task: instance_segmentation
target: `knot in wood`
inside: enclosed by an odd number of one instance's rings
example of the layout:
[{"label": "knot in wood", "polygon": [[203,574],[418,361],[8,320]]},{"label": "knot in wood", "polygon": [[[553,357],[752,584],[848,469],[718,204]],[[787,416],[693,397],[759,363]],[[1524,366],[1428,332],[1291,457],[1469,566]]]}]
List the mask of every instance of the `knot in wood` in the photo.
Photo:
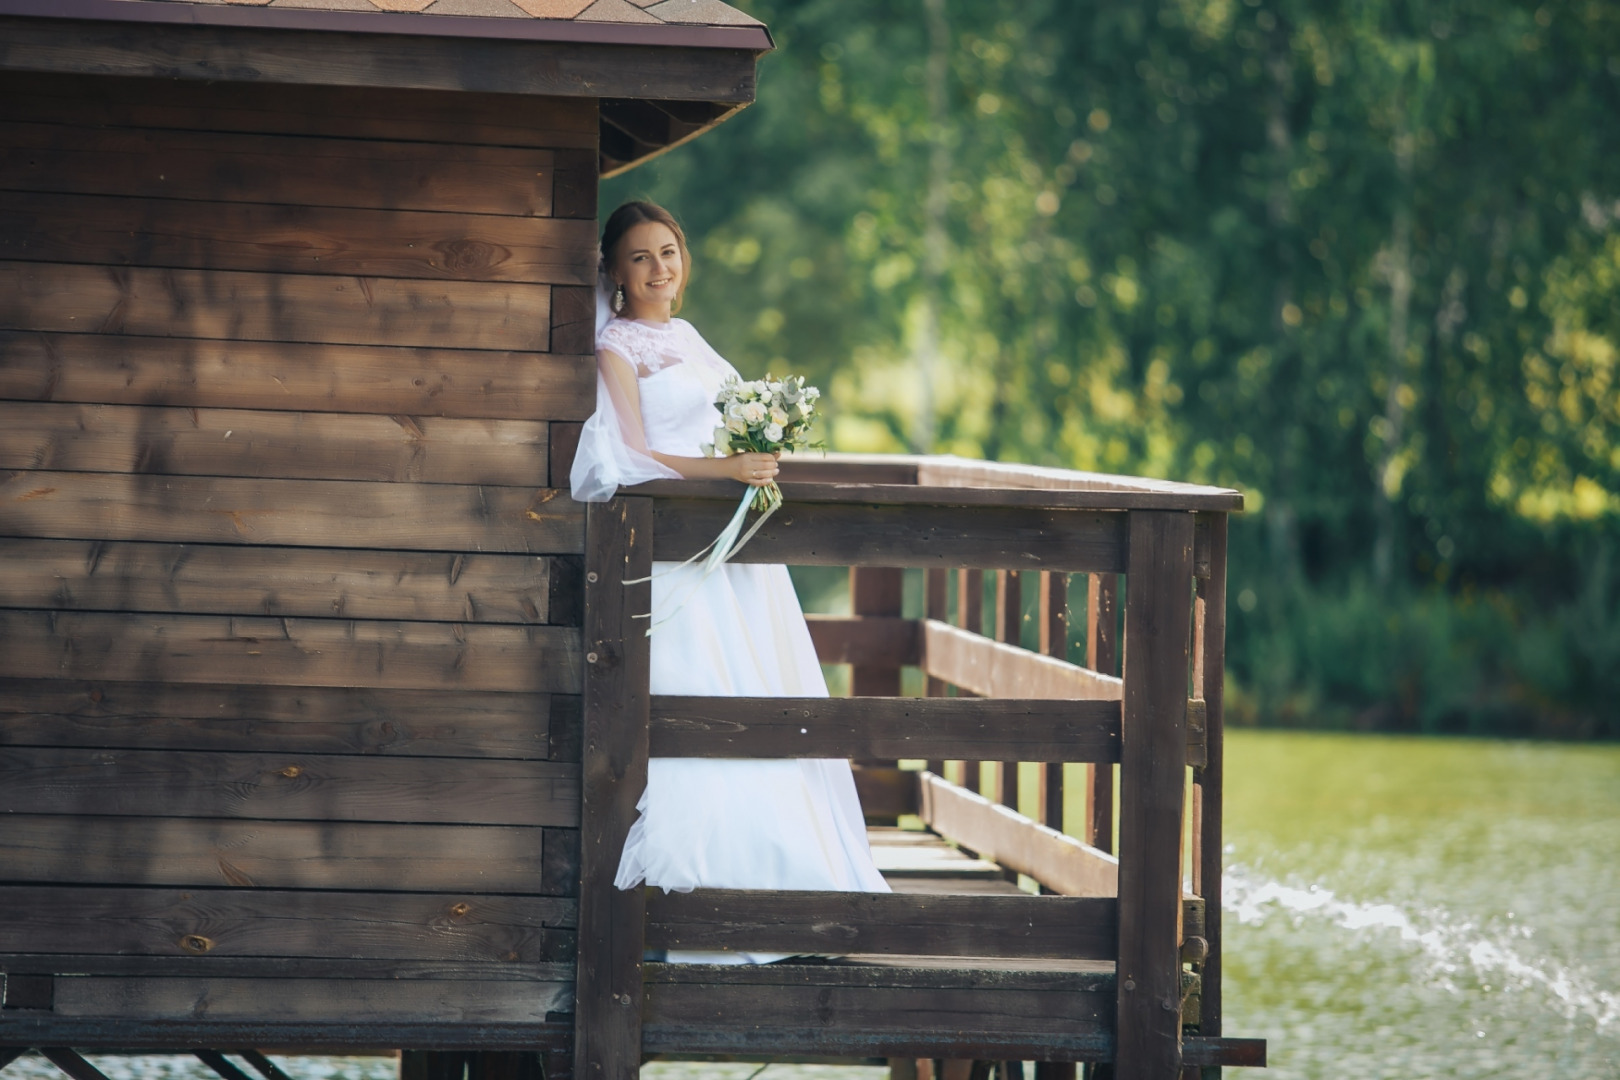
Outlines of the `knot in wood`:
[{"label": "knot in wood", "polygon": [[1133,979],[1127,978],[1124,983],[1124,990],[1128,992],[1135,991],[1136,985]]},{"label": "knot in wood", "polygon": [[184,935],[180,942],[181,948],[187,952],[200,955],[208,952],[214,947],[214,942],[205,936],[194,934]]},{"label": "knot in wood", "polygon": [[301,767],[294,765],[290,765],[280,770],[279,774],[290,779],[297,778],[301,773]]},{"label": "knot in wood", "polygon": [[459,902],[450,907],[450,914],[455,917],[465,917],[470,911],[470,905],[465,902]]}]

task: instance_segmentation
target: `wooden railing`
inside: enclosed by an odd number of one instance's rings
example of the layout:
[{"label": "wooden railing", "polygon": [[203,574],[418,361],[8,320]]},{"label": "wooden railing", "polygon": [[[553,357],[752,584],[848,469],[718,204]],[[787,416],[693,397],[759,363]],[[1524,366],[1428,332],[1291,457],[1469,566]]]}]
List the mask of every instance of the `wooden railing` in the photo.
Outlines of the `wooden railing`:
[{"label": "wooden railing", "polygon": [[[1264,1044],[1221,1038],[1219,913],[1221,688],[1226,520],[1242,497],[1224,489],[928,458],[793,462],[784,472],[785,506],[739,555],[739,561],[851,567],[852,616],[811,618],[812,637],[824,662],[852,664],[851,699],[652,698],[647,689],[648,643],[630,614],[651,604],[645,578],[653,560],[685,559],[720,531],[737,495],[733,484],[647,484],[589,511],[587,528],[584,800],[576,1059],[581,1077],[633,1077],[644,1052],[858,1055],[1113,1062],[1118,1077],[1170,1079],[1187,1065],[1256,1064]],[[615,891],[611,882],[651,757],[853,757],[867,815],[917,814],[933,831],[1037,883],[1045,895],[940,895],[698,890],[688,895]],[[743,968],[642,964],[649,947],[911,957],[1040,958],[1113,963],[1051,970],[981,963]],[[1085,665],[1069,663],[1066,607],[1069,574],[1089,574]],[[1063,763],[1087,766],[1086,819],[1079,838],[1063,833]],[[1019,814],[1018,762],[1040,762],[1039,821]],[[902,617],[901,567],[924,568],[924,617]],[[1039,652],[1020,647],[1024,584],[1037,588]],[[994,640],[981,633],[982,574],[995,573]],[[921,667],[929,697],[899,698],[902,666]],[[1192,880],[1184,891],[1182,833],[1188,812],[1193,822]],[[1120,770],[1117,860],[1111,852],[1114,765]],[[1128,580],[1123,637],[1115,637],[1120,574]],[[993,790],[978,793],[979,762],[995,762]],[[950,572],[958,575],[956,626],[947,612]],[[965,788],[943,778],[949,761],[963,762]],[[927,771],[899,773],[898,759],[926,760]],[[1193,801],[1184,806],[1186,767],[1194,768]]]}]

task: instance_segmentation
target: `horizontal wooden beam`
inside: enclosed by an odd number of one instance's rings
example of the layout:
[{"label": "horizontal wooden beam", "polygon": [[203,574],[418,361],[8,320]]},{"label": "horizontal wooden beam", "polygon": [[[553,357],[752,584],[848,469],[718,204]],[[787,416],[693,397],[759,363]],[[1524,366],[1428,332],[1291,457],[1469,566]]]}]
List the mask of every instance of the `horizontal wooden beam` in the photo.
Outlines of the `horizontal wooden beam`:
[{"label": "horizontal wooden beam", "polygon": [[826,664],[856,663],[885,667],[896,667],[918,664],[921,653],[920,627],[917,620],[886,616],[848,616],[807,614],[805,618],[820,662]]},{"label": "horizontal wooden beam", "polygon": [[572,696],[456,690],[434,691],[368,688],[87,681],[39,678],[0,678],[0,746],[84,747],[101,749],[198,750],[248,752],[579,761],[579,700]]},{"label": "horizontal wooden beam", "polygon": [[1023,873],[1056,893],[1073,896],[1117,896],[1118,859],[936,776],[926,772],[919,775],[922,820],[936,832],[1012,870]]},{"label": "horizontal wooden beam", "polygon": [[73,883],[98,886],[234,887],[407,892],[476,892],[564,896],[576,895],[578,830],[521,827],[243,821],[12,814],[0,834],[0,861],[11,884]]},{"label": "horizontal wooden beam", "polygon": [[266,1052],[298,1051],[312,1046],[338,1048],[354,1053],[377,1052],[388,1054],[403,1046],[423,1049],[540,1051],[566,1059],[572,1047],[573,1020],[510,1022],[463,1018],[445,1019],[452,1013],[440,1011],[431,1018],[399,1021],[361,1020],[268,1021],[188,1017],[157,1022],[95,1017],[61,1017],[48,1012],[7,1011],[3,1021],[6,1040],[24,1046],[72,1046],[82,1049],[146,1050],[173,1053],[175,1046],[252,1046]]},{"label": "horizontal wooden beam", "polygon": [[554,559],[545,556],[379,551],[0,538],[0,607],[90,611],[326,617],[479,623],[545,624],[549,618]]},{"label": "horizontal wooden beam", "polygon": [[430,758],[333,755],[0,747],[0,815],[16,813],[181,818],[220,818],[320,821],[386,821],[410,823],[573,826],[579,825],[579,766],[570,762],[462,760],[451,766]]},{"label": "horizontal wooden beam", "polygon": [[[0,953],[0,970],[52,973],[68,977],[84,975],[166,977],[287,978],[290,958],[223,956],[212,951],[201,957],[190,953],[171,955],[133,954],[128,955],[18,952]],[[444,979],[474,981],[557,982],[572,980],[576,967],[575,959],[535,962],[492,962],[488,959],[403,960],[390,958],[295,957],[298,975],[314,979]],[[569,929],[546,929],[547,946],[574,952],[574,933]]]},{"label": "horizontal wooden beam", "polygon": [[685,893],[648,892],[647,943],[650,948],[761,951],[813,954],[871,954],[1112,960],[1117,949],[1117,912],[1112,899],[1044,896],[964,896],[847,892],[701,890]]},{"label": "horizontal wooden beam", "polygon": [[70,679],[317,686],[369,686],[397,688],[579,693],[582,676],[580,633],[574,628],[343,620],[61,612],[0,609],[0,678],[25,678],[49,674]]},{"label": "horizontal wooden beam", "polygon": [[183,958],[189,963],[188,975],[225,975],[213,962],[228,958],[442,960],[534,964],[572,959],[572,931],[577,917],[577,903],[572,897],[520,897],[449,894],[366,893],[243,889],[124,889],[60,886],[2,886],[0,902],[8,917],[0,922],[0,954],[55,954],[45,971],[80,973],[75,956],[131,955]]},{"label": "horizontal wooden beam", "polygon": [[928,675],[985,697],[1018,698],[1059,698],[1119,701],[1122,696],[1122,679],[991,639],[938,620],[926,620],[923,630],[923,667]]},{"label": "horizontal wooden beam", "polygon": [[379,414],[421,417],[582,420],[590,416],[595,406],[595,363],[591,356],[572,354],[162,337],[110,334],[0,330],[0,397],[12,400]]},{"label": "horizontal wooden beam", "polygon": [[[851,493],[835,485],[784,486],[787,502],[736,557],[738,562],[772,562],[805,565],[958,567],[1116,572],[1124,569],[1124,515],[1087,511],[1013,506],[967,514],[957,507],[908,504],[912,490],[900,485]],[[736,503],[682,497],[685,482],[667,481],[657,488],[672,495],[655,502],[655,559],[679,561],[690,557],[721,532]],[[656,487],[649,484],[633,489],[636,493]],[[827,498],[797,498],[798,494]]]},{"label": "horizontal wooden beam", "polygon": [[851,757],[858,760],[931,759],[1057,762],[1114,762],[1119,756],[1120,704],[1112,701],[1002,700],[971,698],[709,698],[653,697],[650,733],[653,756],[734,758]]},{"label": "horizontal wooden beam", "polygon": [[0,469],[37,469],[90,472],[525,486],[543,483],[548,473],[549,425],[543,421],[460,419],[359,414],[0,401]]},{"label": "horizontal wooden beam", "polygon": [[545,554],[579,554],[584,548],[584,509],[557,489],[297,480],[279,480],[38,471],[0,472],[0,536],[20,537]]}]

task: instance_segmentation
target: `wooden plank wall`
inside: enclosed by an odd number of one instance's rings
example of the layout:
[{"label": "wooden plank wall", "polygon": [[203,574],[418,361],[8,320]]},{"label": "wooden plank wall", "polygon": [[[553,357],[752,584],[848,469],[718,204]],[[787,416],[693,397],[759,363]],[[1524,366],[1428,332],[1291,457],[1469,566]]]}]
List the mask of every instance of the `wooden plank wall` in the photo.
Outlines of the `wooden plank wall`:
[{"label": "wooden plank wall", "polygon": [[48,1009],[7,1009],[0,1025],[86,1018],[265,1024],[465,1022],[564,1032],[577,944],[583,511],[564,495],[569,450],[594,401],[592,346],[597,117],[595,100],[0,74],[0,816],[0,971],[55,978]]}]

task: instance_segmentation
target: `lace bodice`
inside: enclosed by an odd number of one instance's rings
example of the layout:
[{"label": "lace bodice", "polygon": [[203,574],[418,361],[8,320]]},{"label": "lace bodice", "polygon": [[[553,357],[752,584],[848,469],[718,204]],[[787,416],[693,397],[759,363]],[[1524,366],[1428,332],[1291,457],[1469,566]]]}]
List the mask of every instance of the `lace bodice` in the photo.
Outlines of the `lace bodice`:
[{"label": "lace bodice", "polygon": [[641,418],[647,447],[661,453],[691,457],[700,455],[700,445],[713,440],[713,431],[723,420],[713,403],[724,378],[737,372],[683,319],[674,319],[662,325],[615,318],[598,335],[598,349],[618,354],[635,367],[640,394]]}]

